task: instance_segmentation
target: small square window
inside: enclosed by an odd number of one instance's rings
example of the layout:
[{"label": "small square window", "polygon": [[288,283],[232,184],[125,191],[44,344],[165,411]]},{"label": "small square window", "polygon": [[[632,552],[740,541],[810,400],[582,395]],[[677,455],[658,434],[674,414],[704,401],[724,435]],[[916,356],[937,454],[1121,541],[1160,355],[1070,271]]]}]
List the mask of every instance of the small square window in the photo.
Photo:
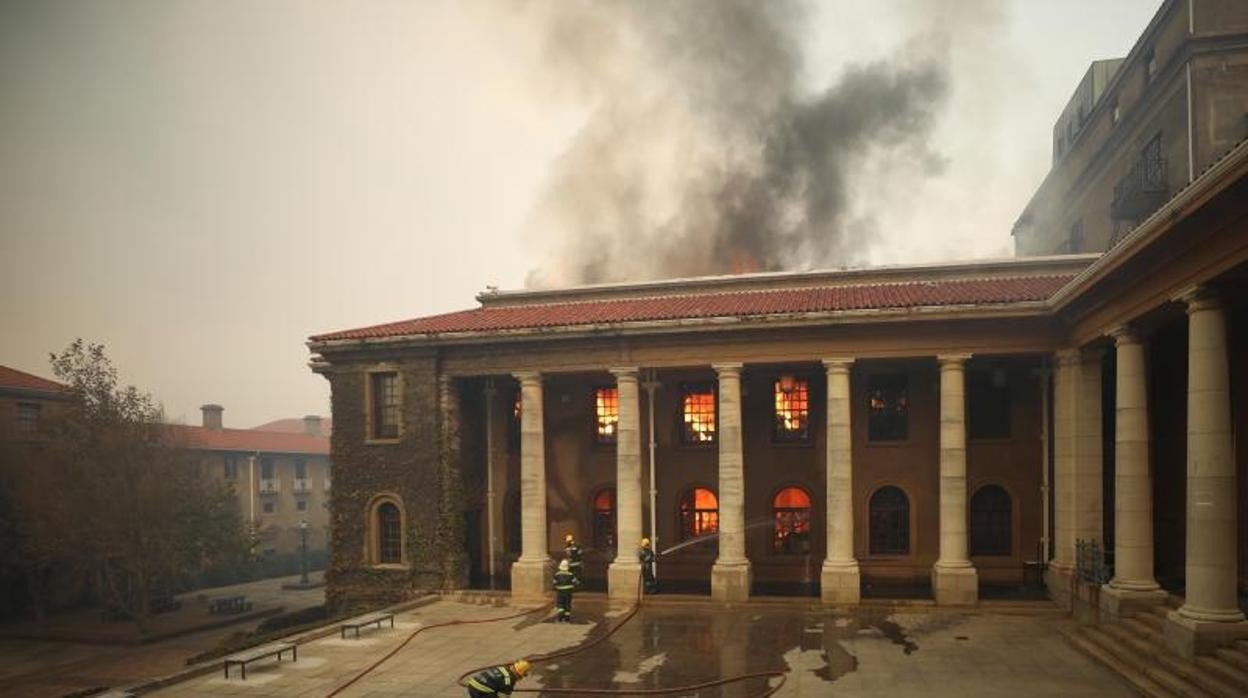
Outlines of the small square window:
[{"label": "small square window", "polygon": [[617,439],[619,416],[618,388],[597,388],[594,392],[595,418],[595,437],[598,443],[615,443]]},{"label": "small square window", "polygon": [[263,504],[263,513],[269,514],[274,513],[275,509],[275,504],[271,501],[265,501]]},{"label": "small square window", "polygon": [[809,387],[806,379],[794,377],[786,374],[779,377],[774,383],[774,436],[777,441],[806,441],[809,436]]},{"label": "small square window", "polygon": [[237,479],[238,475],[238,459],[235,457],[229,456],[224,458],[224,479],[228,481],[233,481]]},{"label": "small square window", "polygon": [[298,511],[307,511],[307,501],[302,499],[301,499],[296,502],[296,507]]},{"label": "small square window", "polygon": [[35,436],[39,429],[42,407],[41,405],[32,403],[17,403],[16,408],[16,431],[19,436],[25,438],[30,438]]},{"label": "small square window", "polygon": [[373,438],[397,438],[399,434],[399,397],[398,376],[397,372],[371,373],[372,424]]},{"label": "small square window", "polygon": [[716,415],[715,392],[713,387],[709,382],[683,385],[682,394],[682,441],[687,444],[714,443],[716,430]]},{"label": "small square window", "polygon": [[876,442],[903,441],[908,438],[908,379],[904,373],[873,374],[868,380],[868,439]]}]

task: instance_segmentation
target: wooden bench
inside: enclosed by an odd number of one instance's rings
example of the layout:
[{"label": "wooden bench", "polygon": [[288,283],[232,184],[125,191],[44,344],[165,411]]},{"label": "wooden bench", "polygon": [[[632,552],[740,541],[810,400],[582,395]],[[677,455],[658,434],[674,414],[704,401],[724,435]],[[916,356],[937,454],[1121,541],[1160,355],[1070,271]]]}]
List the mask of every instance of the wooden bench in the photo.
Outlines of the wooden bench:
[{"label": "wooden bench", "polygon": [[210,600],[209,605],[209,611],[213,614],[235,614],[249,611],[252,607],[251,603],[246,601],[246,597],[242,595],[237,596],[221,597]]},{"label": "wooden bench", "polygon": [[348,629],[354,629],[356,638],[359,639],[360,628],[369,625],[375,625],[380,629],[382,623],[388,620],[392,629],[394,626],[394,613],[382,611],[368,614],[343,622],[340,629],[342,639],[345,639],[346,633]]},{"label": "wooden bench", "polygon": [[280,663],[283,653],[288,651],[292,653],[292,661],[297,661],[297,646],[292,643],[276,643],[255,648],[227,656],[224,661],[225,678],[228,679],[231,665],[241,666],[241,679],[246,680],[246,667],[248,663],[263,658],[275,656]]}]

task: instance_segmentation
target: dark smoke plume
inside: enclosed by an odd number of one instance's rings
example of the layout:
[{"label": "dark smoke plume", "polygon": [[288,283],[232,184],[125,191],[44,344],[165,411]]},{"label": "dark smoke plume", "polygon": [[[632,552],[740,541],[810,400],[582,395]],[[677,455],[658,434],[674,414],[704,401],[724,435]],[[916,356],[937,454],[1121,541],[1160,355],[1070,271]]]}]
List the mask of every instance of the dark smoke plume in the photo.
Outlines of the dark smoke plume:
[{"label": "dark smoke plume", "polygon": [[806,13],[792,2],[744,0],[562,2],[525,6],[544,32],[545,64],[558,83],[588,105],[587,119],[567,151],[554,163],[533,222],[535,233],[550,244],[549,261],[529,274],[529,285],[544,286],[837,266],[863,262],[873,228],[869,214],[853,213],[855,191],[869,199],[872,187],[889,185],[862,180],[902,167],[912,182],[939,172],[944,163],[929,143],[935,117],[946,98],[949,84],[937,41],[915,41],[894,59],[849,66],[833,83],[814,93],[803,87],[800,48]]}]

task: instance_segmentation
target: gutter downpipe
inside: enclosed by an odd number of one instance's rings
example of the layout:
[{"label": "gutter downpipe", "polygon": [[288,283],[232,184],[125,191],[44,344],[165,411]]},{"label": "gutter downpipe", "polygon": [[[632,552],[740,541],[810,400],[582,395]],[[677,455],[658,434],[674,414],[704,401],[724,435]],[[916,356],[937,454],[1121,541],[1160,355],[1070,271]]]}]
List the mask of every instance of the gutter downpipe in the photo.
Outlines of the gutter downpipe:
[{"label": "gutter downpipe", "polygon": [[494,398],[496,391],[493,378],[488,378],[485,385],[486,435],[487,448],[486,453],[487,487],[486,495],[487,503],[486,517],[487,521],[487,532],[489,588],[495,590],[496,559],[496,542],[494,522],[494,475],[495,453],[494,414],[495,409]]},{"label": "gutter downpipe", "polygon": [[[655,453],[657,445],[655,429],[655,394],[661,384],[655,379],[655,372],[651,368],[647,380],[643,382],[642,387],[647,391],[648,405],[649,453],[649,498],[650,502],[649,521],[651,544],[651,549],[655,551],[660,550],[656,524],[656,507],[657,501]],[[653,569],[657,581],[658,556],[656,552]]]},{"label": "gutter downpipe", "polygon": [[1051,372],[1048,360],[1044,359],[1039,372],[1042,404],[1041,419],[1041,475],[1042,533],[1041,537],[1042,551],[1039,561],[1047,565],[1050,559],[1050,516],[1049,512],[1050,490],[1049,408],[1050,402],[1050,380]]}]

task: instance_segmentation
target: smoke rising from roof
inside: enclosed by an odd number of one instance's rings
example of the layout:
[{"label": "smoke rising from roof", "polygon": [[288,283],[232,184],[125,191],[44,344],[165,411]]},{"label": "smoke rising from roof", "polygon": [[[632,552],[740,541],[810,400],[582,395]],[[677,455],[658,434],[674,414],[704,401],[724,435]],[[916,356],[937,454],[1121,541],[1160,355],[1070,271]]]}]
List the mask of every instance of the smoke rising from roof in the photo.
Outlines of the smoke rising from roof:
[{"label": "smoke rising from roof", "polygon": [[[547,262],[527,276],[530,287],[836,266],[863,262],[873,233],[872,216],[855,210],[856,197],[870,197],[873,188],[914,183],[943,171],[944,160],[931,144],[934,122],[949,93],[946,36],[937,31],[918,34],[890,59],[847,66],[835,80],[814,92],[803,85],[802,36],[807,12],[793,2],[753,2],[749,0],[700,0],[689,2],[583,2],[528,5],[524,11],[543,31],[545,68],[588,107],[585,124],[551,169],[529,231],[548,248]],[[875,182],[855,182],[856,174],[868,169]]]}]

